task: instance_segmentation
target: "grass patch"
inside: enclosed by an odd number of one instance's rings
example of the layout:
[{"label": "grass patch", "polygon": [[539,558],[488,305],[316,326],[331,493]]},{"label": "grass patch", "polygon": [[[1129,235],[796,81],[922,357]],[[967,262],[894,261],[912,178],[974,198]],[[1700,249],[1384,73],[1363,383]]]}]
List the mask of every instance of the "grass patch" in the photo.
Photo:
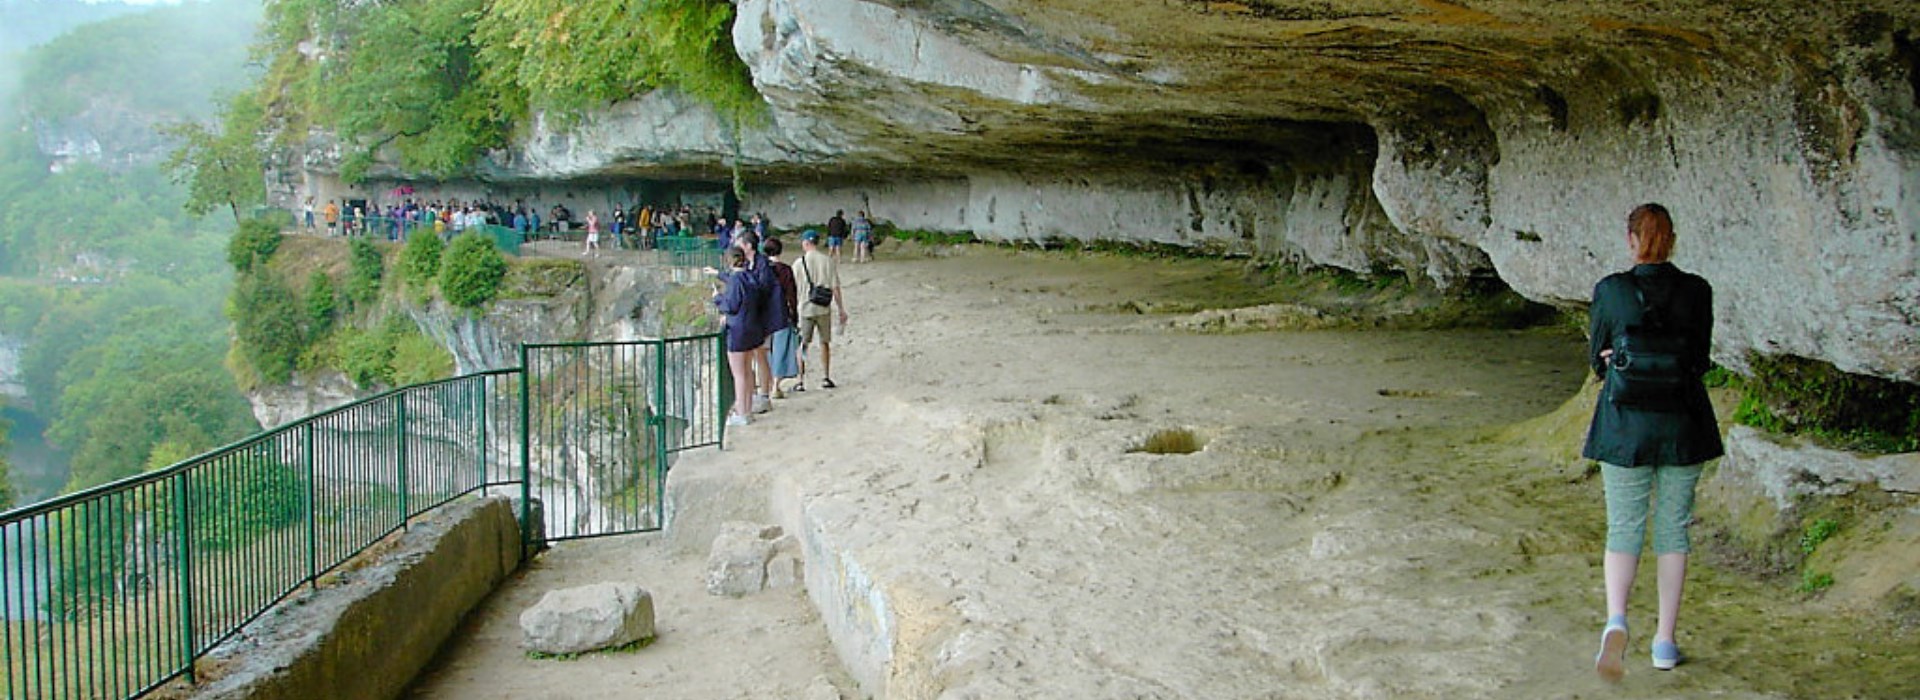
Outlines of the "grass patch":
[{"label": "grass patch", "polygon": [[1817,572],[1811,569],[1802,571],[1801,583],[1795,588],[1799,592],[1808,594],[1817,593],[1833,586],[1835,582],[1833,575],[1827,572]]},{"label": "grass patch", "polygon": [[1747,359],[1753,373],[1738,380],[1743,397],[1731,420],[1775,434],[1804,436],[1828,448],[1876,454],[1920,451],[1920,385],[1848,373],[1826,362],[1788,355],[1772,356],[1753,354]]},{"label": "grass patch", "polygon": [[507,299],[549,297],[556,296],[583,283],[587,271],[582,261],[556,258],[522,257],[508,259],[507,271],[500,288],[500,298]]}]

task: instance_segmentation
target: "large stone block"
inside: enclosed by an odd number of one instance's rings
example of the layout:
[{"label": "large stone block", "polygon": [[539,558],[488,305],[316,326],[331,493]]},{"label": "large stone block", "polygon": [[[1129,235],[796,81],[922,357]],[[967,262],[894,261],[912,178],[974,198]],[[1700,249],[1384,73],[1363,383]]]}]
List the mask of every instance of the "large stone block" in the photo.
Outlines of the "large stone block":
[{"label": "large stone block", "polygon": [[778,548],[776,541],[783,535],[780,527],[741,522],[730,522],[724,524],[720,535],[715,538],[708,560],[706,584],[708,592],[714,595],[742,596],[758,592],[766,586],[768,574],[767,568]]},{"label": "large stone block", "polygon": [[652,637],[655,633],[654,612],[651,594],[638,584],[627,582],[604,582],[575,588],[551,591],[536,605],[522,613],[520,621],[524,636],[523,646],[531,651],[549,654],[570,654],[620,646]]}]

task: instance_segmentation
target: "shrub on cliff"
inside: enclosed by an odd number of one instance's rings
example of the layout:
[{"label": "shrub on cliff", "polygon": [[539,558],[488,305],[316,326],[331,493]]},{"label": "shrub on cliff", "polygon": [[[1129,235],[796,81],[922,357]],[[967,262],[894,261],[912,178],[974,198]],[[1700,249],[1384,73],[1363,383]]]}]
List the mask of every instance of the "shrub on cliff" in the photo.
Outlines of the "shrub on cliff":
[{"label": "shrub on cliff", "polygon": [[376,329],[343,328],[337,339],[338,361],[342,372],[358,385],[365,387],[379,385],[391,386],[420,383],[450,377],[454,369],[452,356],[440,345],[425,335],[404,315],[392,315],[384,319]]},{"label": "shrub on cliff", "polygon": [[402,251],[399,265],[402,278],[409,286],[418,289],[424,289],[430,285],[438,275],[445,246],[438,236],[428,232],[421,232],[410,236]]},{"label": "shrub on cliff", "polygon": [[371,241],[365,238],[353,238],[349,245],[349,259],[350,267],[346,287],[346,295],[352,306],[358,308],[372,304],[378,298],[381,279],[384,275],[384,261],[380,252]]},{"label": "shrub on cliff", "polygon": [[310,338],[324,336],[331,328],[338,312],[337,292],[330,276],[323,271],[315,270],[309,276],[306,292],[305,304]]},{"label": "shrub on cliff", "polygon": [[228,261],[237,273],[246,274],[265,264],[278,249],[282,241],[282,235],[274,224],[264,219],[255,218],[242,221],[229,241],[227,252]]},{"label": "shrub on cliff", "polygon": [[449,303],[462,308],[480,308],[498,296],[508,266],[492,240],[474,233],[466,233],[456,238],[444,256],[439,274],[438,282],[442,295]]},{"label": "shrub on cliff", "polygon": [[234,324],[237,350],[240,356],[262,380],[271,383],[284,383],[290,380],[295,363],[306,342],[301,326],[302,312],[292,292],[276,275],[263,271],[258,273],[241,275],[235,282],[228,314]]}]

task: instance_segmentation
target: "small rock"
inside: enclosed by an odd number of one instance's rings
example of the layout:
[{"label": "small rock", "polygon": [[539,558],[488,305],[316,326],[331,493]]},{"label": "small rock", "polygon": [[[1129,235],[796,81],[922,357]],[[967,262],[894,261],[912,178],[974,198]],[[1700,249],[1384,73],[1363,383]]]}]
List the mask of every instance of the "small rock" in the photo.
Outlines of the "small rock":
[{"label": "small rock", "polygon": [[524,647],[531,651],[548,654],[572,654],[624,645],[655,636],[654,608],[651,594],[636,583],[606,582],[581,587],[551,591],[538,603],[520,615]]},{"label": "small rock", "polygon": [[809,685],[804,696],[805,700],[842,700],[842,696],[836,686],[823,674],[815,677]]},{"label": "small rock", "polygon": [[742,596],[761,591],[766,584],[767,566],[775,551],[774,539],[781,535],[778,526],[763,526],[741,522],[723,523],[721,534],[716,537],[709,554],[706,581],[707,592],[714,595]]},{"label": "small rock", "polygon": [[781,589],[797,587],[804,585],[804,575],[803,562],[797,557],[790,553],[783,552],[774,555],[767,565],[766,587],[770,589]]}]

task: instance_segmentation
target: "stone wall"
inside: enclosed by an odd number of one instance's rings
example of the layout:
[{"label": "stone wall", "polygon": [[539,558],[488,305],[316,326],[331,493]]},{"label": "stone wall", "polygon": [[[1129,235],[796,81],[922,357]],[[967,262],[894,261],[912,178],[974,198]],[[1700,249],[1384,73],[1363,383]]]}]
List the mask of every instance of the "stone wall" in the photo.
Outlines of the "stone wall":
[{"label": "stone wall", "polygon": [[278,605],[231,640],[220,645],[202,661],[201,684],[187,691],[176,688],[160,691],[159,696],[216,699],[396,698],[428,663],[466,614],[521,565],[521,537],[513,509],[507,498],[459,500],[412,524],[392,548],[383,550],[369,565],[336,572],[319,591],[299,593],[295,602]]}]

